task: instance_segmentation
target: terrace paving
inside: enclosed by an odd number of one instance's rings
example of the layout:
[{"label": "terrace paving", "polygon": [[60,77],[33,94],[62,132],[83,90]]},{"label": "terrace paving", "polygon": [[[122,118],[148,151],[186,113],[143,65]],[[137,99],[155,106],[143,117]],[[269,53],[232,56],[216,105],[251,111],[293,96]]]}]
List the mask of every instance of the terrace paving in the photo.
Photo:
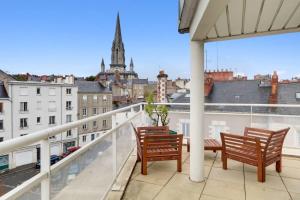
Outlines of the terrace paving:
[{"label": "terrace paving", "polygon": [[183,170],[180,174],[176,170],[176,161],[162,161],[149,163],[148,168],[148,175],[142,175],[140,172],[140,163],[137,163],[124,195],[122,199],[129,200],[162,200],[166,199],[179,200],[183,199],[196,200],[256,200],[264,200],[268,199],[277,200],[300,200],[300,158],[283,156],[283,172],[279,174],[275,170],[275,165],[268,166],[266,172],[267,175],[265,183],[257,182],[256,169],[255,167],[240,163],[232,160],[228,160],[228,170],[223,170],[221,167],[220,153],[215,153],[208,151],[205,152],[205,181],[200,183],[190,181],[189,176],[189,155],[184,147],[183,154]]}]

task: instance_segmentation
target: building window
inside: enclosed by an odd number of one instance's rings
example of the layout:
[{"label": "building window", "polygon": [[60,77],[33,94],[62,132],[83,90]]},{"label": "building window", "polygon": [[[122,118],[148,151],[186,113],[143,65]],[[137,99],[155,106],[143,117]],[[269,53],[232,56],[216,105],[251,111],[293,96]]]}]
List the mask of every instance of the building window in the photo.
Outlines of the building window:
[{"label": "building window", "polygon": [[87,109],[85,108],[82,109],[82,114],[83,116],[87,116]]},{"label": "building window", "polygon": [[94,128],[97,127],[97,121],[93,121],[93,126]]},{"label": "building window", "polygon": [[52,140],[56,138],[56,136],[52,136],[48,138],[51,139],[52,139]]},{"label": "building window", "polygon": [[50,125],[55,124],[55,116],[49,116],[49,123]]},{"label": "building window", "polygon": [[97,108],[93,108],[93,115],[97,115]]},{"label": "building window", "polygon": [[86,142],[86,136],[82,136],[82,141],[85,142]]},{"label": "building window", "polygon": [[0,113],[3,113],[3,103],[0,103]]},{"label": "building window", "polygon": [[105,94],[103,97],[103,101],[107,101],[107,96]]},{"label": "building window", "polygon": [[3,130],[4,129],[3,120],[0,120],[0,130]]},{"label": "building window", "polygon": [[41,88],[37,87],[39,88],[36,88],[36,93],[37,95],[41,95]]},{"label": "building window", "polygon": [[67,133],[67,137],[71,137],[72,135],[72,130],[68,130]]},{"label": "building window", "polygon": [[107,125],[107,121],[105,120],[103,120],[103,127],[106,127]]},{"label": "building window", "polygon": [[3,142],[4,140],[4,138],[2,137],[0,137],[0,142]]},{"label": "building window", "polygon": [[20,134],[20,136],[26,136],[28,134]]},{"label": "building window", "polygon": [[107,111],[107,109],[105,108],[103,108],[103,113],[106,113]]},{"label": "building window", "polygon": [[66,110],[71,110],[72,108],[72,102],[70,101],[66,101]]},{"label": "building window", "polygon": [[49,95],[51,96],[55,96],[55,88],[50,88],[49,91]]},{"label": "building window", "polygon": [[96,96],[98,95],[94,95],[93,97],[93,101],[96,102],[97,102],[98,97]]},{"label": "building window", "polygon": [[91,140],[92,142],[95,138],[95,134],[91,134]]},{"label": "building window", "polygon": [[41,117],[37,117],[37,124],[40,124],[41,122]]},{"label": "building window", "polygon": [[66,123],[72,122],[72,115],[66,115]]},{"label": "building window", "polygon": [[28,103],[26,102],[20,102],[20,111],[24,112],[27,111],[28,111]]},{"label": "building window", "polygon": [[235,95],[234,97],[235,101],[239,102],[240,98],[240,96],[239,95]]},{"label": "building window", "polygon": [[295,95],[297,100],[300,100],[300,92],[297,92]]},{"label": "building window", "polygon": [[82,128],[84,129],[82,130],[86,130],[87,128],[87,124],[83,124]]},{"label": "building window", "polygon": [[82,98],[85,103],[87,100],[87,95],[83,95]]},{"label": "building window", "polygon": [[21,118],[20,121],[20,128],[24,128],[28,127],[27,118]]},{"label": "building window", "polygon": [[66,94],[71,94],[71,90],[72,92],[71,88],[67,88],[66,90]]}]

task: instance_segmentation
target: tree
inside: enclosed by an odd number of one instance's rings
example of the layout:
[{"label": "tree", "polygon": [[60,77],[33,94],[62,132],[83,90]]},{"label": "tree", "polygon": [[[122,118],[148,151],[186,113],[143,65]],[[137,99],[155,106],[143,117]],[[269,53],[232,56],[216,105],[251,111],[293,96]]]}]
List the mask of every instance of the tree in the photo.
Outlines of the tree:
[{"label": "tree", "polygon": [[169,122],[168,115],[168,110],[167,106],[163,105],[155,105],[154,102],[154,98],[153,93],[150,93],[146,98],[147,105],[145,106],[145,110],[149,117],[152,121],[152,125],[157,126],[159,125],[159,122],[161,122],[162,126],[167,126]]},{"label": "tree", "polygon": [[95,81],[96,77],[94,76],[89,76],[84,79],[87,81]]}]

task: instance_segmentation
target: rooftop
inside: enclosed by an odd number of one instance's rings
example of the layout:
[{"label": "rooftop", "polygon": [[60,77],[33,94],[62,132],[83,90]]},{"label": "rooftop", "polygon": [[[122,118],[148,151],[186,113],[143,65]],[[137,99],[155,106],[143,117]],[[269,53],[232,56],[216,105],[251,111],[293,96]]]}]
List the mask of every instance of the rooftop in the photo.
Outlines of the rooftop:
[{"label": "rooftop", "polygon": [[100,83],[96,81],[75,81],[75,85],[78,86],[78,92],[81,93],[111,93],[111,91],[107,88],[105,87]]},{"label": "rooftop", "polygon": [[256,168],[249,165],[243,164],[229,159],[228,170],[223,170],[220,157],[220,153],[214,153],[210,151],[205,151],[205,173],[206,181],[199,183],[193,182],[189,180],[189,155],[184,147],[183,152],[183,170],[180,174],[176,170],[176,161],[167,161],[153,162],[148,165],[148,175],[142,175],[140,172],[140,163],[137,163],[123,198],[127,200],[141,199],[145,200],[149,199],[158,200],[162,199],[217,200],[225,199],[240,200],[246,199],[249,200],[257,200],[264,199],[281,200],[300,199],[300,194],[299,190],[300,182],[300,159],[293,157],[283,157],[283,172],[280,174],[275,171],[275,165],[267,166],[267,175],[265,183],[257,183]]}]

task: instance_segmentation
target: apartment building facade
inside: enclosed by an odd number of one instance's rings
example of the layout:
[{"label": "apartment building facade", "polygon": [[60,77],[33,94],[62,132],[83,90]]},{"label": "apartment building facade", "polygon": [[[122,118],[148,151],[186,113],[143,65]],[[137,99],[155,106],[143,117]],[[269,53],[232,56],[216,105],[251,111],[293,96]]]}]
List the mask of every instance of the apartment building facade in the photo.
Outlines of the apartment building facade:
[{"label": "apartment building facade", "polygon": [[[7,140],[12,138],[11,131],[11,111],[10,113],[11,103],[9,97],[7,93],[3,82],[1,80],[0,85],[0,142]],[[2,154],[4,155],[0,155],[0,171],[5,170],[9,168],[9,154]]]},{"label": "apartment building facade", "polygon": [[[76,81],[75,84],[78,88],[78,119],[81,119],[107,112],[112,110],[112,93],[109,89],[105,87],[100,83],[96,81]],[[79,135],[78,140],[79,146],[82,146],[93,140],[99,136],[107,130],[111,129],[112,125],[112,121],[111,117],[106,117],[108,118],[96,120],[92,122],[87,123],[78,128]]]},{"label": "apartment building facade", "polygon": [[[28,134],[31,134],[39,130],[45,129],[77,120],[77,88],[74,84],[41,82],[19,81],[8,81],[8,90],[7,92],[11,102],[6,104],[3,108],[11,113],[4,116],[6,117],[11,116],[7,120],[10,124],[9,136],[8,139],[24,136]],[[40,157],[40,146],[38,143],[16,151],[9,154],[9,167],[12,168],[31,163],[37,162]],[[77,140],[78,132],[76,128],[63,133],[58,136],[51,138],[51,155],[60,155],[64,152],[66,152],[68,147],[75,146],[77,145]]]}]

